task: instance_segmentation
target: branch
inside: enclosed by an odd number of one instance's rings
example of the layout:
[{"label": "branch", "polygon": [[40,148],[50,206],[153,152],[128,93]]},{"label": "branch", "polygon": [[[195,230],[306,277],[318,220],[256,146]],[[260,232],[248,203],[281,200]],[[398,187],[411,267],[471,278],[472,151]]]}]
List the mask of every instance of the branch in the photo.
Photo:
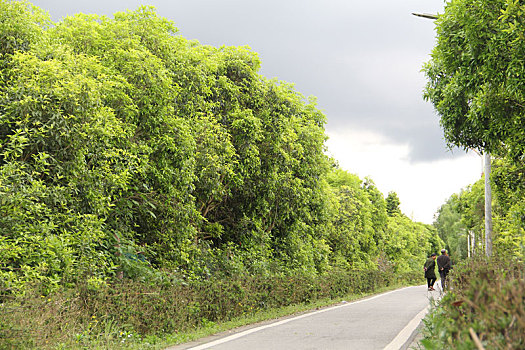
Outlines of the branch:
[{"label": "branch", "polygon": [[479,350],[485,350],[485,349],[482,344],[479,338],[473,329],[474,328],[469,328],[469,331],[470,335],[478,349]]}]

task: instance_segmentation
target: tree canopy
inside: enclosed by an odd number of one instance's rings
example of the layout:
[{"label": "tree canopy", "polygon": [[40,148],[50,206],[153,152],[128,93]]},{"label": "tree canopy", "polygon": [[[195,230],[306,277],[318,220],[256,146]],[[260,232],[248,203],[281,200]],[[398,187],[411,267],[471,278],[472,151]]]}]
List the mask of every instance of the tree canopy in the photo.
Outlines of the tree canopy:
[{"label": "tree canopy", "polygon": [[396,192],[392,191],[390,191],[386,199],[386,206],[387,214],[390,216],[398,215],[401,214],[400,205],[400,200]]},{"label": "tree canopy", "polygon": [[[424,68],[428,81],[424,96],[433,103],[439,115],[446,139],[450,145],[487,152],[497,157],[491,182],[495,187],[496,197],[493,205],[495,220],[494,229],[500,252],[508,251],[513,255],[522,255],[519,247],[524,236],[525,221],[522,192],[524,187],[521,174],[524,170],[525,144],[525,70],[523,63],[525,43],[523,39],[525,4],[516,0],[453,0],[446,3],[444,14],[439,15],[436,23],[437,43],[431,54],[431,59]],[[446,242],[463,254],[465,249],[461,248],[464,237],[458,236],[453,239],[450,232],[444,233],[445,227],[456,232],[462,226],[476,234],[478,239],[482,238],[483,217],[483,185],[477,182],[442,207],[436,225]],[[457,213],[461,213],[460,226],[457,219]]]},{"label": "tree canopy", "polygon": [[[363,180],[336,167],[325,154],[325,115],[317,108],[315,98],[305,98],[289,83],[265,78],[259,74],[260,60],[248,47],[210,47],[181,37],[173,23],[157,15],[152,7],[117,13],[112,17],[78,14],[54,24],[41,10],[23,1],[0,1],[0,221],[0,281],[6,290],[22,290],[25,283],[40,282],[51,290],[85,279],[95,285],[117,276],[138,279],[159,278],[160,270],[194,280],[220,274],[246,273],[257,274],[285,271],[321,272],[336,266],[375,269],[381,257],[393,262],[404,257],[388,247],[395,241],[385,237],[387,231],[398,240],[406,233],[416,244],[403,248],[411,259],[424,258],[431,248],[426,242],[435,232],[421,228],[406,218],[390,230],[385,199],[370,179]],[[415,264],[403,264],[398,270],[407,270]]]},{"label": "tree canopy", "polygon": [[454,0],[447,3],[443,14],[440,14],[436,22],[437,30],[437,43],[432,52],[431,59],[424,69],[428,79],[425,95],[434,105],[441,118],[446,140],[452,145],[502,154],[509,152],[512,157],[517,159],[524,156],[525,148],[525,86],[524,82],[525,68],[521,62],[525,51],[525,42],[522,37],[525,27],[524,17],[525,5],[516,0]]}]

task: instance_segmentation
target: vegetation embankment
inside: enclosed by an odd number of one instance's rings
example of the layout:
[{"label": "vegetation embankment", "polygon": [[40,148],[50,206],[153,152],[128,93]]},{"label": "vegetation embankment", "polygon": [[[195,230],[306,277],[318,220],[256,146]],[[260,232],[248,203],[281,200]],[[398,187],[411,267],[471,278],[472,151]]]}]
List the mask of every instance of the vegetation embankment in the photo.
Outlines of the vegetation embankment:
[{"label": "vegetation embankment", "polygon": [[490,182],[494,195],[492,199],[493,236],[493,259],[484,259],[486,247],[484,202],[485,198],[483,180],[478,181],[449,199],[440,209],[435,226],[451,252],[458,259],[466,259],[469,252],[474,257],[457,266],[452,273],[452,291],[447,294],[427,319],[424,346],[429,349],[525,349],[525,287],[524,282],[525,264],[525,130],[524,125],[525,105],[525,67],[520,63],[525,51],[523,14],[525,6],[518,1],[494,0],[481,1],[458,0],[449,2],[437,21],[437,44],[425,69],[429,80],[425,96],[431,100],[440,115],[446,138],[449,144],[492,154],[493,166]]},{"label": "vegetation embankment", "polygon": [[[391,278],[420,270],[421,261],[443,244],[434,227],[415,222],[401,213],[395,191],[385,198],[370,179],[362,179],[343,170],[325,154],[325,115],[316,107],[315,98],[305,98],[288,83],[267,79],[259,74],[260,60],[248,47],[211,47],[183,38],[173,24],[146,7],[108,17],[79,14],[53,24],[46,13],[24,1],[0,1],[0,306],[14,312],[3,314],[1,346],[28,339],[24,346],[56,346],[75,334],[83,345],[102,334],[132,334],[142,336],[174,333],[208,322],[221,322],[253,309],[294,304],[354,291],[369,291],[391,283]],[[224,296],[220,301],[208,292]],[[378,276],[373,282],[365,276]]]},{"label": "vegetation embankment", "polygon": [[229,279],[212,279],[177,285],[146,284],[130,280],[95,290],[86,285],[80,285],[73,289],[64,290],[48,296],[42,296],[35,290],[23,296],[14,297],[3,308],[0,318],[0,334],[2,338],[2,348],[96,348],[159,348],[170,344],[191,340],[194,333],[202,335],[208,329],[218,331],[222,324],[241,325],[245,322],[280,316],[310,307],[337,302],[349,297],[354,298],[404,284],[420,283],[420,274],[409,273],[395,278],[391,271],[335,271],[319,276],[308,275],[266,276],[240,276]]}]

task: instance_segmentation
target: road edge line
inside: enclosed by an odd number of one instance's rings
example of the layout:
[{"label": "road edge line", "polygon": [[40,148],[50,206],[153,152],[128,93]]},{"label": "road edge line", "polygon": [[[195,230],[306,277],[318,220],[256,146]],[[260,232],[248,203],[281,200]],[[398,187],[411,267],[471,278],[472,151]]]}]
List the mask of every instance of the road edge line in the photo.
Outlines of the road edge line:
[{"label": "road edge line", "polygon": [[430,306],[427,306],[414,317],[401,331],[383,350],[398,350],[402,348],[409,340],[414,332],[418,327],[422,320],[426,315],[429,312]]},{"label": "road edge line", "polygon": [[349,306],[368,301],[390,294],[395,292],[414,287],[412,286],[402,288],[390,291],[355,301],[322,309],[311,312],[306,313],[298,316],[279,321],[266,325],[254,328],[241,332],[235,334],[193,347],[186,349],[189,350],[204,350],[214,346],[228,342],[261,330],[277,326],[300,319],[310,316],[336,309]]}]

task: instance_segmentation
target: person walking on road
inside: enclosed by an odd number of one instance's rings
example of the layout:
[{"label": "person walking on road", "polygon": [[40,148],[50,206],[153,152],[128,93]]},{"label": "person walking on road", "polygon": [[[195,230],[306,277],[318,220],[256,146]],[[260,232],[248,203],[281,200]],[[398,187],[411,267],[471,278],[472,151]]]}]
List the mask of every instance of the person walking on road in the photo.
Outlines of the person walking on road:
[{"label": "person walking on road", "polygon": [[424,265],[425,277],[427,279],[428,291],[432,291],[436,289],[434,289],[434,284],[436,281],[435,266],[436,254],[432,253],[428,259],[426,261]]},{"label": "person walking on road", "polygon": [[442,249],[441,251],[442,255],[440,255],[437,259],[437,263],[441,281],[442,291],[443,289],[444,292],[447,287],[447,276],[451,268],[451,262],[449,257],[447,254],[446,249]]}]

